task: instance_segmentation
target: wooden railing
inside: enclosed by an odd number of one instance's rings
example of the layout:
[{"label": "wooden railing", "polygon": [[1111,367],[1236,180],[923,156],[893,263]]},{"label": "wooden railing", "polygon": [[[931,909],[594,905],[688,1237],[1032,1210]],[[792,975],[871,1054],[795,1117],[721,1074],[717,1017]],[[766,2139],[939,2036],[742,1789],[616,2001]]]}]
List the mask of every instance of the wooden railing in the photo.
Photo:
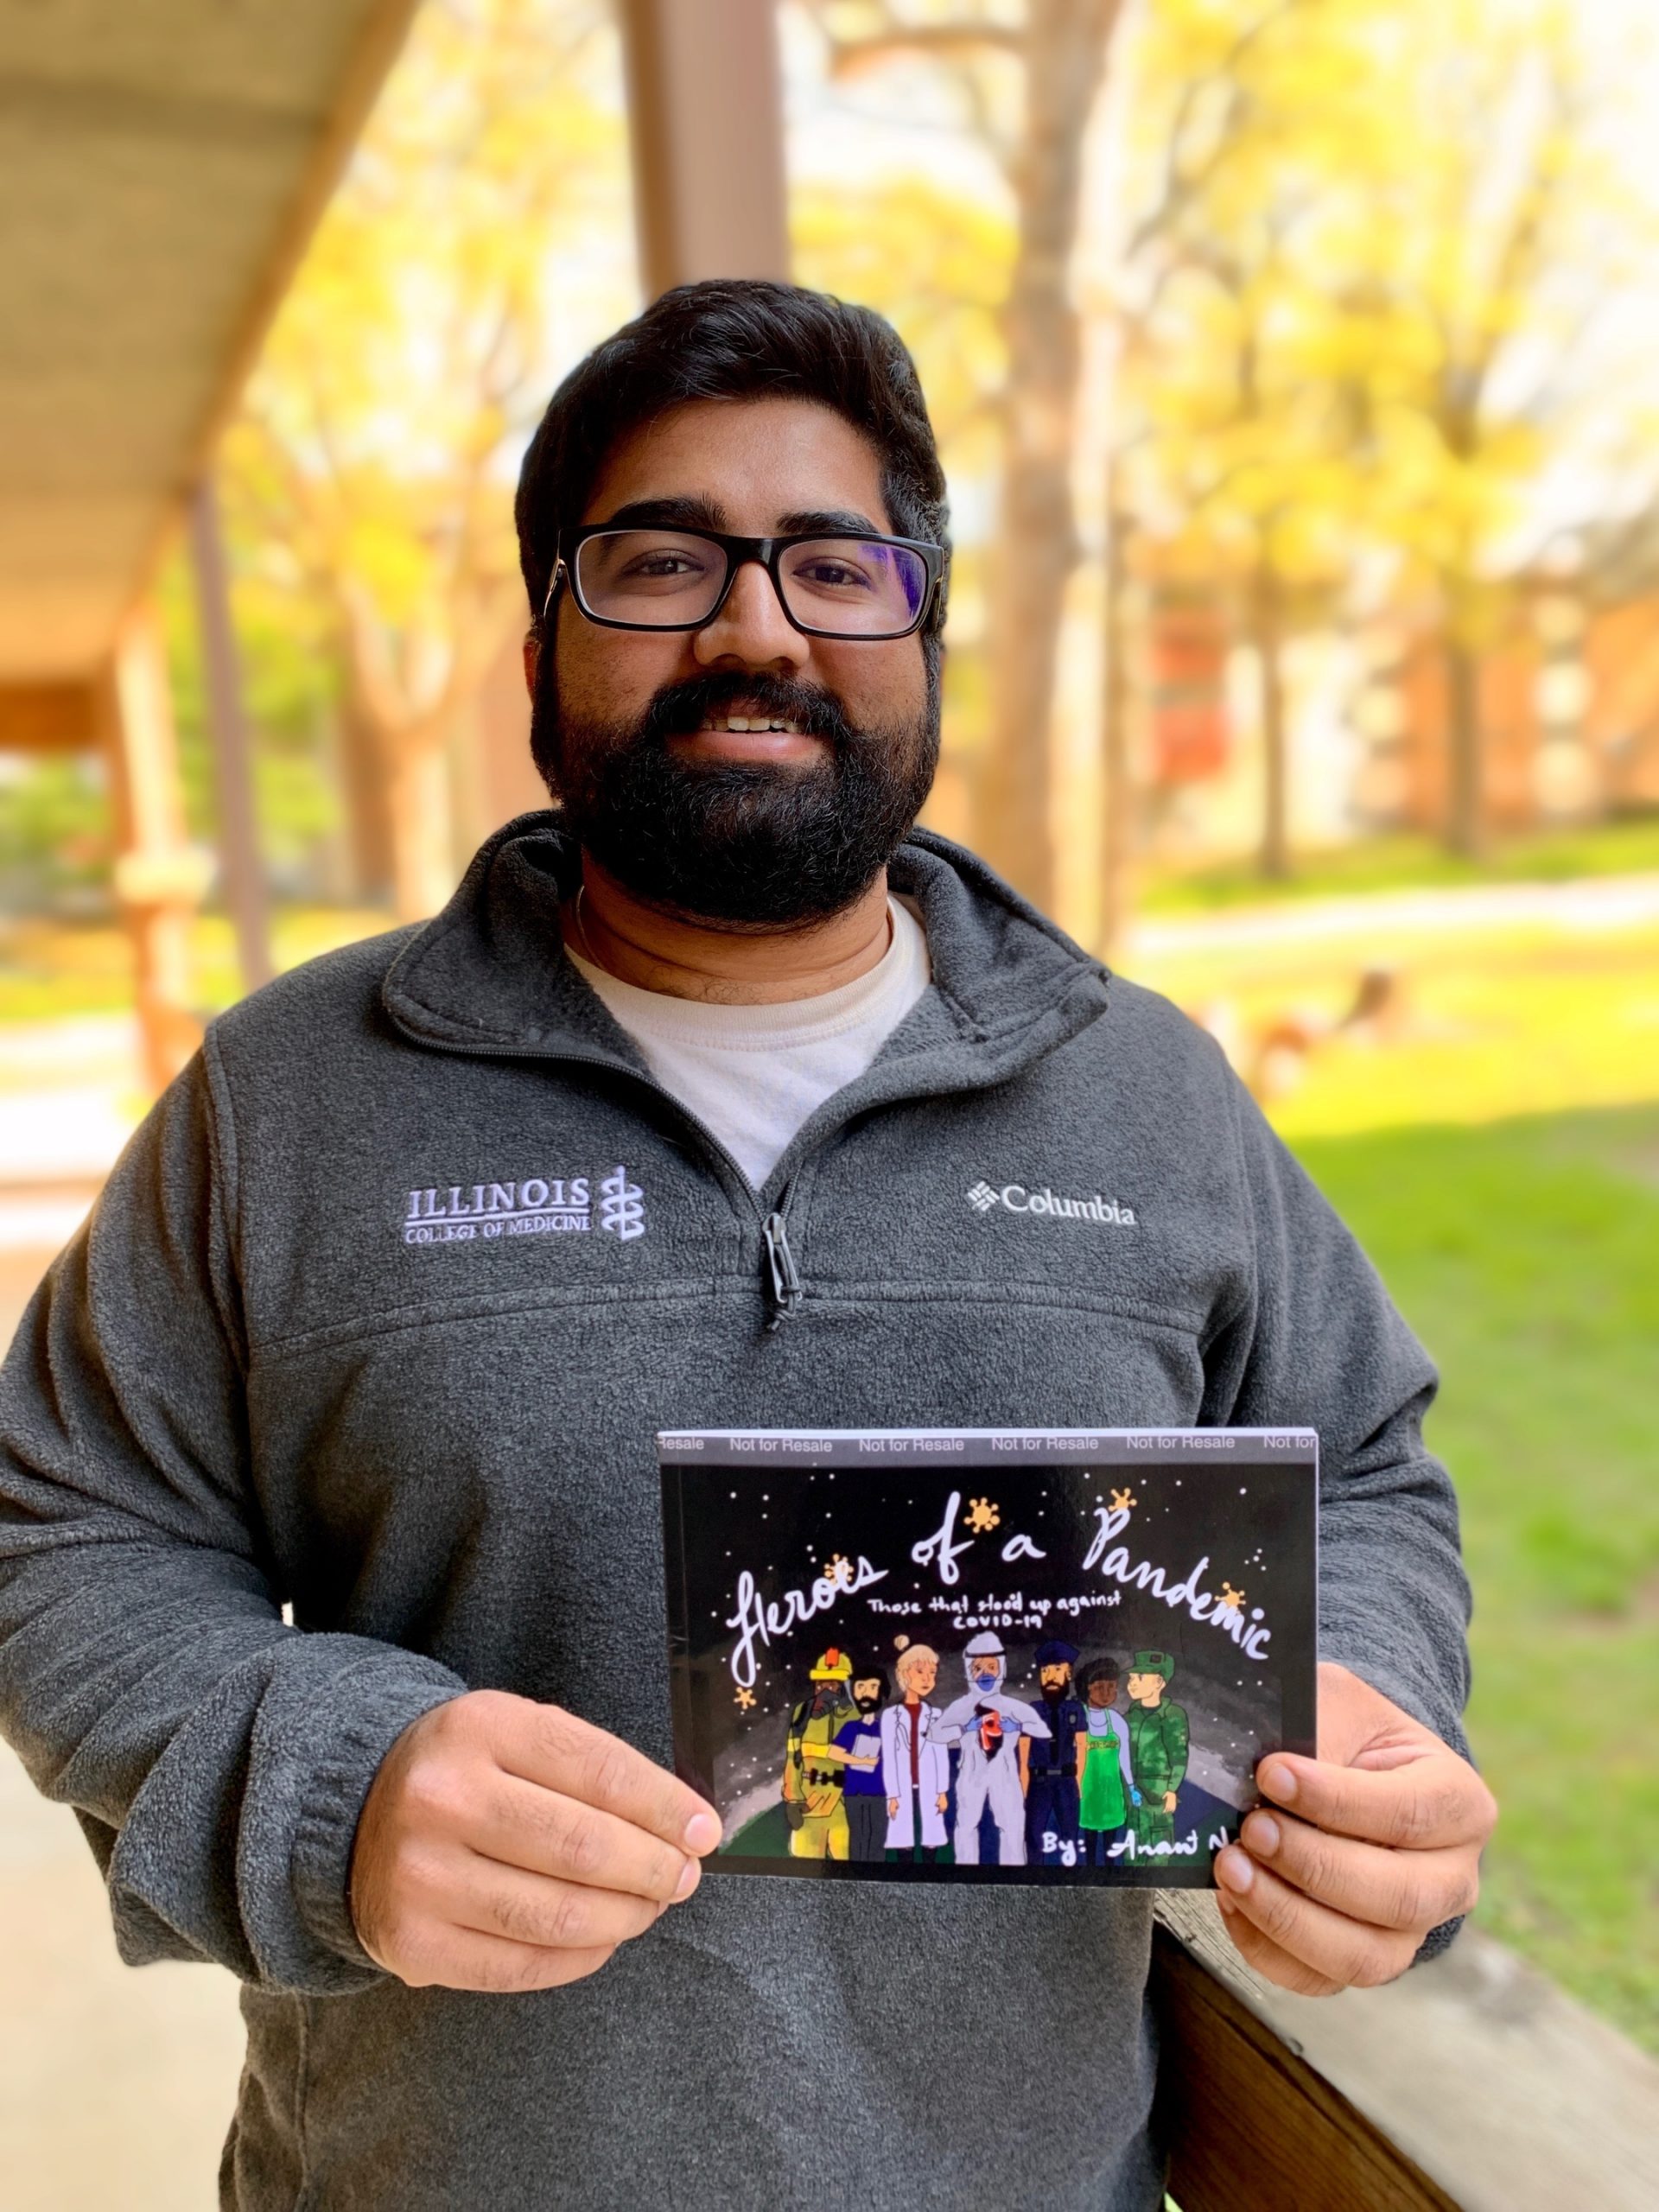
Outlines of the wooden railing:
[{"label": "wooden railing", "polygon": [[1292,1998],[1252,1974],[1231,1947],[1211,1898],[1171,1892],[1160,1901],[1153,1986],[1162,2037],[1159,2120],[1171,2151],[1170,2196],[1182,2212],[1652,2212],[1659,2209],[1659,2065],[1492,1940],[1468,1929],[1448,1954],[1386,1988],[1317,2000]]}]

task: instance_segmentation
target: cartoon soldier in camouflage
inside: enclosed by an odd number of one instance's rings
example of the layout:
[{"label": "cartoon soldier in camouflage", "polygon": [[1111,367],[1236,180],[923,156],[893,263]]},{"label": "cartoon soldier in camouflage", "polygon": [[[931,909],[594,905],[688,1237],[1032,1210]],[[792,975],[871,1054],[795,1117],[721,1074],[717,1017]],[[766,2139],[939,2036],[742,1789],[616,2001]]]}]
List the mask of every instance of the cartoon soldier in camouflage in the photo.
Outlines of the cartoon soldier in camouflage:
[{"label": "cartoon soldier in camouflage", "polygon": [[1141,1650],[1132,1659],[1128,1681],[1130,1763],[1140,1801],[1130,1813],[1129,1824],[1139,1849],[1173,1842],[1178,1793],[1185,1775],[1190,1745],[1187,1711],[1166,1699],[1166,1689],[1175,1671],[1175,1659],[1166,1650]]},{"label": "cartoon soldier in camouflage", "polygon": [[831,1646],[809,1671],[812,1692],[795,1706],[790,1719],[781,1795],[789,1827],[791,1855],[808,1859],[848,1859],[851,1832],[844,1802],[845,1753],[835,1748],[835,1737],[849,1723],[860,1718],[850,1688],[854,1669],[850,1656]]}]

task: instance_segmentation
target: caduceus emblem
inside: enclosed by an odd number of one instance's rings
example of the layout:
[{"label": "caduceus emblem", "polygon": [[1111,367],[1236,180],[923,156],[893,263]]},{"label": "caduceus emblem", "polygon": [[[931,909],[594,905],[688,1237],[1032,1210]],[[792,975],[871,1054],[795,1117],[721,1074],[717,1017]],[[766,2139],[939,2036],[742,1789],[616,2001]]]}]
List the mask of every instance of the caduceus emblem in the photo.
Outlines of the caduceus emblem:
[{"label": "caduceus emblem", "polygon": [[623,1241],[629,1241],[645,1234],[645,1212],[642,1187],[629,1181],[625,1166],[619,1165],[613,1174],[604,1179],[600,1185],[601,1230],[613,1234]]}]

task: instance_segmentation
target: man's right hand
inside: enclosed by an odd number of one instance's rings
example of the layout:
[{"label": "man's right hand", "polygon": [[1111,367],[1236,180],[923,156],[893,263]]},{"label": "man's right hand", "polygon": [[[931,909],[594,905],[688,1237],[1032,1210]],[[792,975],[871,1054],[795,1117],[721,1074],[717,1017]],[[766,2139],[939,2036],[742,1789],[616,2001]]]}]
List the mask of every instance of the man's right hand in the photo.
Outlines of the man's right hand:
[{"label": "man's right hand", "polygon": [[596,1972],[620,1943],[648,1929],[668,1905],[690,1897],[700,1878],[699,1859],[720,1842],[721,1820],[704,1799],[625,1743],[560,1708],[498,1691],[467,1694],[431,1710],[398,1737],[374,1778],[358,1827],[352,1864],[351,1906],[359,1940],[373,1961],[409,1986],[516,1993],[559,1986]]}]

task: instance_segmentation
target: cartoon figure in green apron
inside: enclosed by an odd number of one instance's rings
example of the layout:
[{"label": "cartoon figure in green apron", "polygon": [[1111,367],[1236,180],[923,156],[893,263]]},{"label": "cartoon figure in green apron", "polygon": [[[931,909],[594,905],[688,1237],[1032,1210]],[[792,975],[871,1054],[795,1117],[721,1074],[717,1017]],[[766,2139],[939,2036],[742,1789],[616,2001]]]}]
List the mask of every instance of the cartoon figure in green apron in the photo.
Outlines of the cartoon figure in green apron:
[{"label": "cartoon figure in green apron", "polygon": [[1077,1684],[1084,1697],[1086,1727],[1076,1735],[1077,1774],[1086,1863],[1103,1867],[1109,1863],[1110,1847],[1125,1822],[1130,1805],[1140,1807],[1142,1797],[1134,1781],[1128,1726],[1115,1707],[1120,1669],[1114,1659],[1100,1658],[1085,1667]]},{"label": "cartoon figure in green apron", "polygon": [[1128,1717],[1131,1762],[1135,1783],[1144,1801],[1135,1812],[1131,1824],[1140,1847],[1173,1841],[1178,1793],[1185,1775],[1189,1746],[1189,1723],[1185,1709],[1168,1700],[1164,1694],[1175,1669],[1175,1659],[1166,1651],[1145,1650],[1135,1653],[1127,1684],[1132,1708]]}]

